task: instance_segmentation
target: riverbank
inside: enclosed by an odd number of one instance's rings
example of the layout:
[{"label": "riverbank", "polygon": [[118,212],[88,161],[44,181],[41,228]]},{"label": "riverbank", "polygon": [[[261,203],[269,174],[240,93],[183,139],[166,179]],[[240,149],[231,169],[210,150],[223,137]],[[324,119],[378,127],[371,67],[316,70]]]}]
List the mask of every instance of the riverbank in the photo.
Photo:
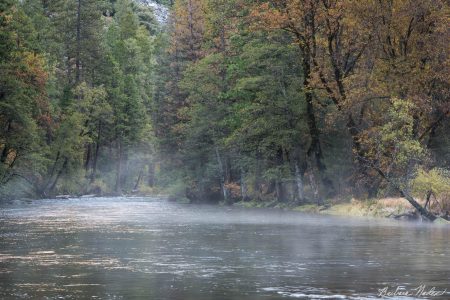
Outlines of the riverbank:
[{"label": "riverbank", "polygon": [[[269,202],[253,201],[243,201],[235,203],[234,206],[249,208],[272,208],[295,211],[306,213],[341,216],[379,218],[388,218],[404,220],[420,220],[420,216],[416,212],[413,206],[404,198],[380,198],[382,199],[362,200],[352,199],[347,201],[339,200],[335,200],[329,201],[326,205],[320,206],[313,204],[308,204],[298,205],[290,203]],[[450,222],[442,218],[438,218],[435,222],[450,225]]]},{"label": "riverbank", "polygon": [[[421,219],[413,206],[405,198],[383,198],[379,199],[364,200],[352,199],[348,200],[338,199],[327,200],[325,205],[321,206],[309,203],[300,205],[293,203],[281,203],[277,201],[255,201],[257,200],[235,202],[232,206],[244,208],[251,208],[278,209],[290,211],[295,211],[310,214],[315,214],[341,216],[371,218],[388,218],[401,220],[420,221]],[[172,195],[166,191],[155,189],[142,191],[135,191],[131,193],[121,194],[105,194],[97,195],[93,194],[81,195],[57,195],[51,198],[58,199],[112,197],[153,197],[164,198],[171,202],[186,204],[193,203],[185,197]],[[450,225],[450,221],[439,216],[435,223],[447,224]],[[419,199],[419,204],[424,205],[424,201]],[[218,205],[227,206],[227,204],[220,202]]]}]

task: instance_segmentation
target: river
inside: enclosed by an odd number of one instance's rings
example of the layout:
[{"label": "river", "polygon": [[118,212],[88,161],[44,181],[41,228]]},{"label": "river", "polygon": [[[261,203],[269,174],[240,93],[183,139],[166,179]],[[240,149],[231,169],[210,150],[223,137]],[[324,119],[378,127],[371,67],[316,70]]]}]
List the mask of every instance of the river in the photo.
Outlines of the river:
[{"label": "river", "polygon": [[0,214],[0,299],[128,299],[213,300],[294,299],[376,299],[382,290],[389,292],[399,291],[408,292],[409,297],[392,297],[392,299],[450,299],[450,293],[428,295],[417,293],[419,286],[424,292],[450,290],[450,231],[448,227],[381,220],[371,220],[309,215],[278,210],[246,209],[171,203],[159,198],[77,198],[79,199],[20,201],[2,204]]}]

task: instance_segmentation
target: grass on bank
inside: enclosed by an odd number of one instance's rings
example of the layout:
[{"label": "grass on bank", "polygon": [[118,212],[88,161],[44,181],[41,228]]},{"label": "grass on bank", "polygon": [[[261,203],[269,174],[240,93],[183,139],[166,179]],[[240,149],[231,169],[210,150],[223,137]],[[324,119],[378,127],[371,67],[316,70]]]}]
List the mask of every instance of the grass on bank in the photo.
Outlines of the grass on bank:
[{"label": "grass on bank", "polygon": [[[267,202],[255,201],[238,202],[233,205],[246,208],[270,208],[270,207],[295,211],[306,213],[323,214],[341,216],[370,217],[385,218],[407,214],[415,210],[413,206],[404,198],[383,198],[381,199],[362,200],[352,199],[348,201],[336,200],[330,200],[325,206],[318,206],[315,204],[294,205],[286,203]],[[422,206],[424,201],[420,200]],[[442,219],[444,222],[448,222]]]}]

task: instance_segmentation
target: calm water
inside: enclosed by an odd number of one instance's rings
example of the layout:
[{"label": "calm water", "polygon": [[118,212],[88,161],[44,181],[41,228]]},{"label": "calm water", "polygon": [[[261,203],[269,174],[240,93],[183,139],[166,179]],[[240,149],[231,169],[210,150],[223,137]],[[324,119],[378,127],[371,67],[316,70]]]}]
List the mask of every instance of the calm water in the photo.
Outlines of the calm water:
[{"label": "calm water", "polygon": [[[47,200],[3,204],[0,210],[0,298],[5,299],[188,299],[196,300],[211,299],[366,299],[377,298],[378,290],[386,287],[392,292],[399,286],[409,291],[425,283],[427,291],[433,287],[437,290],[450,289],[450,228],[396,222],[313,216],[274,210],[249,210],[208,206],[198,206],[169,203],[158,198],[97,198],[93,199]],[[450,293],[439,297],[424,297],[430,299],[450,299]],[[419,297],[411,296],[403,299],[414,299]]]}]

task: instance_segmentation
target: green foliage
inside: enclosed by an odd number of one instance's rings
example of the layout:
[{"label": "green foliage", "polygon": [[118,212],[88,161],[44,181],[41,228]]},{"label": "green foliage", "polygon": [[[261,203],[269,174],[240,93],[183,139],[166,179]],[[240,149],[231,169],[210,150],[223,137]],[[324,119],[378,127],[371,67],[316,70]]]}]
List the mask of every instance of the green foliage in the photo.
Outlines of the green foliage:
[{"label": "green foliage", "polygon": [[[251,1],[197,0],[160,1],[172,8],[168,24],[158,24],[150,8],[131,0],[53,0],[7,1],[0,3],[0,195],[11,197],[16,186],[22,195],[44,197],[62,193],[133,193],[159,190],[154,184],[172,188],[171,193],[194,201],[211,200],[228,204],[240,200],[277,206],[277,202],[302,204],[337,194],[375,195],[382,190],[394,195],[384,182],[406,189],[412,186],[416,192],[430,190],[440,198],[446,193],[447,177],[440,169],[448,169],[448,82],[444,66],[449,65],[442,37],[447,32],[439,6],[448,7],[441,1],[428,2],[412,9],[400,0],[391,12],[377,3],[346,1],[299,6],[294,1],[265,3]],[[409,40],[404,42],[403,32],[409,32]],[[312,22],[297,22],[306,18]]]},{"label": "green foliage", "polygon": [[388,153],[392,158],[393,162],[399,166],[405,166],[412,160],[419,161],[425,156],[425,150],[418,140],[414,136],[413,128],[414,126],[413,110],[416,108],[412,102],[395,98],[392,101],[392,106],[388,112],[388,120],[385,125],[382,126],[380,131],[381,139],[380,150]]},{"label": "green foliage", "polygon": [[389,103],[390,104],[386,109],[382,109],[383,114],[380,118],[378,126],[372,126],[359,136],[362,143],[367,148],[366,155],[361,159],[372,163],[369,163],[383,173],[385,177],[389,178],[402,188],[408,188],[410,181],[418,168],[429,161],[429,152],[423,142],[421,142],[417,133],[417,118],[418,108],[412,101],[396,98],[392,98]]},{"label": "green foliage", "polygon": [[428,171],[423,169],[419,169],[416,176],[412,181],[412,191],[420,197],[424,197],[428,192],[432,192],[435,197],[439,199],[443,199],[450,200],[450,173],[448,170],[440,168],[434,168]]},{"label": "green foliage", "polygon": [[[59,193],[82,193],[94,189],[103,192],[113,191],[116,184],[123,181],[125,190],[132,190],[139,174],[153,166],[154,149],[149,114],[153,90],[153,39],[149,25],[153,17],[148,9],[138,9],[129,1],[117,1],[115,17],[104,16],[112,7],[105,1],[75,1],[61,0],[49,1],[28,0],[20,1],[2,2],[0,18],[0,60],[1,84],[0,121],[2,128],[0,132],[0,194],[11,197],[11,190],[17,185],[28,196],[49,196]],[[121,173],[114,166],[115,158],[119,158]]]},{"label": "green foliage", "polygon": [[10,3],[1,14],[0,25],[0,36],[2,40],[2,46],[0,54],[0,122],[1,126],[0,135],[0,195],[9,194],[20,180],[26,179],[26,185],[28,189],[34,190],[33,182],[30,177],[40,179],[45,169],[46,160],[45,156],[48,152],[47,144],[42,139],[51,132],[50,108],[46,92],[46,85],[48,74],[45,69],[46,61],[38,50],[37,43],[37,32],[33,27],[31,21],[19,5]]}]

